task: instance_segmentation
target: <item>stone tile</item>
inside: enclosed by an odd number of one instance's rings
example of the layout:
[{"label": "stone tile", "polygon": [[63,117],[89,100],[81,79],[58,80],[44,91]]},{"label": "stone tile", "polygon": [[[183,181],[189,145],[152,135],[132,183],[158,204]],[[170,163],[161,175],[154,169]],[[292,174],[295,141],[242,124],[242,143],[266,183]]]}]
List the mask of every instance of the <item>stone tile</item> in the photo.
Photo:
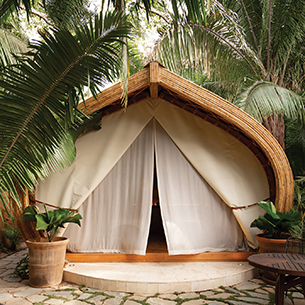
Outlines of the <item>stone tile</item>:
[{"label": "stone tile", "polygon": [[179,297],[181,296],[179,294],[179,296],[175,294],[171,294],[172,293],[168,294],[162,294],[158,295],[159,298],[166,299],[174,300]]},{"label": "stone tile", "polygon": [[24,286],[19,286],[19,285],[16,287],[8,287],[6,288],[8,292],[14,294],[18,292],[26,290],[28,287]]},{"label": "stone tile", "polygon": [[20,283],[18,282],[2,282],[4,283],[0,283],[1,288],[7,288],[5,287],[9,288],[13,288],[20,287]]},{"label": "stone tile", "polygon": [[247,291],[247,292],[251,297],[265,299],[269,300],[269,296],[268,294],[264,294],[250,291]]},{"label": "stone tile", "polygon": [[236,289],[241,290],[253,290],[261,287],[257,284],[249,281],[246,282],[244,282],[239,284],[235,286]]},{"label": "stone tile", "polygon": [[71,301],[66,302],[63,304],[68,305],[85,305],[88,303],[77,300],[73,300]]},{"label": "stone tile", "polygon": [[148,295],[139,295],[138,294],[130,296],[131,301],[132,300],[136,300],[141,302],[142,301],[146,299]]},{"label": "stone tile", "polygon": [[64,300],[62,299],[51,299],[44,301],[44,304],[55,305],[59,305],[64,303]]},{"label": "stone tile", "polygon": [[[284,305],[294,305],[294,304],[290,298],[286,297],[284,299]],[[304,305],[305,303],[305,302],[301,303]]]},{"label": "stone tile", "polygon": [[92,294],[90,293],[83,293],[79,298],[78,296],[78,300],[84,300],[90,297],[92,297]]},{"label": "stone tile", "polygon": [[9,300],[12,296],[11,294],[7,293],[1,293],[0,296],[0,303],[3,303]]},{"label": "stone tile", "polygon": [[63,290],[68,289],[78,289],[79,287],[80,286],[71,283],[71,284],[66,282],[62,282],[59,286],[59,289]]},{"label": "stone tile", "polygon": [[275,293],[275,287],[267,286],[262,289],[265,290],[271,293]]},{"label": "stone tile", "polygon": [[14,297],[25,297],[31,295],[40,293],[43,290],[39,288],[30,288],[28,289],[27,289],[14,293]]},{"label": "stone tile", "polygon": [[230,292],[234,294],[239,294],[242,293],[238,290],[231,287],[225,287],[225,290]]},{"label": "stone tile", "polygon": [[230,303],[234,305],[249,305],[249,303],[247,302],[238,301],[230,300]]},{"label": "stone tile", "polygon": [[208,296],[208,298],[221,299],[226,299],[234,295],[230,293],[219,293],[212,295]]},{"label": "stone tile", "polygon": [[22,298],[10,298],[6,303],[6,305],[31,305],[32,303]]},{"label": "stone tile", "polygon": [[[87,300],[89,302],[96,302],[105,300],[107,297],[102,295],[98,295],[94,296],[94,297]],[[138,305],[138,303],[136,304]]]},{"label": "stone tile", "polygon": [[33,294],[35,295],[30,295],[25,298],[32,303],[37,303],[42,302],[48,298],[48,297],[43,295],[37,294]]},{"label": "stone tile", "polygon": [[271,292],[271,293],[275,291],[273,290],[274,291],[267,291],[263,289],[256,289],[255,292],[263,294],[269,294]]},{"label": "stone tile", "polygon": [[294,305],[304,305],[305,303],[304,298],[303,300],[299,299],[294,299]]},{"label": "stone tile", "polygon": [[62,298],[67,299],[72,299],[74,298],[73,291],[49,291],[51,292],[47,292],[43,294],[50,296],[51,297],[53,296]]},{"label": "stone tile", "polygon": [[18,276],[12,273],[10,274],[5,276],[3,279],[4,280],[8,282],[20,282],[21,280],[22,279]]},{"label": "stone tile", "polygon": [[304,295],[300,292],[293,292],[292,295],[293,298],[303,298],[304,300]]},{"label": "stone tile", "polygon": [[89,292],[96,292],[103,293],[104,291],[100,289],[90,288],[91,287],[86,287],[81,289],[84,291]]},{"label": "stone tile", "polygon": [[118,297],[119,298],[123,298],[127,296],[131,296],[129,295],[131,294],[123,292],[111,291],[102,291],[106,294],[110,296]]},{"label": "stone tile", "polygon": [[6,269],[8,270],[4,270],[1,274],[1,279],[2,277],[5,281],[5,277],[6,278],[9,276],[13,275],[12,269]]},{"label": "stone tile", "polygon": [[264,283],[264,281],[258,278],[253,278],[255,279],[251,279],[250,281],[255,283],[258,284],[263,285]]},{"label": "stone tile", "polygon": [[207,291],[200,292],[200,295],[202,295],[206,297],[209,297],[214,295],[215,294],[214,291],[210,290],[205,290]]},{"label": "stone tile", "polygon": [[197,300],[192,300],[184,302],[183,301],[183,305],[201,305],[206,302],[204,301],[206,300],[200,299],[195,299]]},{"label": "stone tile", "polygon": [[[202,304],[216,305],[224,305],[228,303],[213,301],[204,301],[206,302],[202,301],[203,302],[205,302]],[[249,305],[249,304],[250,303],[246,304]]]},{"label": "stone tile", "polygon": [[177,303],[173,301],[166,300],[158,298],[150,298],[145,302],[151,305],[176,305]]},{"label": "stone tile", "polygon": [[265,300],[256,298],[246,297],[238,297],[239,300],[247,302],[255,303],[265,305],[269,304],[269,300]]},{"label": "stone tile", "polygon": [[29,279],[25,279],[27,280],[22,280],[20,283],[20,284],[25,286],[29,286]]},{"label": "stone tile", "polygon": [[116,298],[109,298],[104,301],[104,304],[107,305],[120,305],[120,304],[123,300],[124,299],[120,298],[114,297]]},{"label": "stone tile", "polygon": [[125,300],[127,301],[123,304],[126,305],[139,305],[139,303],[132,300]]},{"label": "stone tile", "polygon": [[197,293],[182,293],[181,295],[180,293],[178,297],[182,299],[191,299],[198,298],[199,296],[199,294]]}]

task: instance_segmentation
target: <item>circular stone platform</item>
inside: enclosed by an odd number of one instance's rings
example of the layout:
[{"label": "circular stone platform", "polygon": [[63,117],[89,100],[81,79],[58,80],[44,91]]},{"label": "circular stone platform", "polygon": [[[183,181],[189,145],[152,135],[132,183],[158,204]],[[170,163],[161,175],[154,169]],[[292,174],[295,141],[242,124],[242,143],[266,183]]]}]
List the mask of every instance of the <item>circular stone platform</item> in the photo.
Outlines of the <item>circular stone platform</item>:
[{"label": "circular stone platform", "polygon": [[117,291],[141,294],[169,293],[180,292],[189,292],[200,291],[217,288],[221,286],[231,286],[251,279],[257,275],[256,270],[246,262],[197,262],[175,263],[77,263],[70,263],[64,270],[64,280],[73,283],[80,285],[84,285],[88,287],[111,291]]}]

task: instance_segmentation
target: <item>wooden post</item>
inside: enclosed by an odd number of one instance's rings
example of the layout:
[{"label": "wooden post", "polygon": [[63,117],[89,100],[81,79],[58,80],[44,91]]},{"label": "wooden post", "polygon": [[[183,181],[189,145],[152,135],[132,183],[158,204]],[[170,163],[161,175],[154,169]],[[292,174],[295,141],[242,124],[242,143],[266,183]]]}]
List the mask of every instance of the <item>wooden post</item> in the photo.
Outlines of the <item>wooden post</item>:
[{"label": "wooden post", "polygon": [[159,63],[156,61],[154,61],[149,64],[150,71],[149,75],[150,93],[150,94],[152,98],[156,98],[158,97],[158,93],[159,75]]}]

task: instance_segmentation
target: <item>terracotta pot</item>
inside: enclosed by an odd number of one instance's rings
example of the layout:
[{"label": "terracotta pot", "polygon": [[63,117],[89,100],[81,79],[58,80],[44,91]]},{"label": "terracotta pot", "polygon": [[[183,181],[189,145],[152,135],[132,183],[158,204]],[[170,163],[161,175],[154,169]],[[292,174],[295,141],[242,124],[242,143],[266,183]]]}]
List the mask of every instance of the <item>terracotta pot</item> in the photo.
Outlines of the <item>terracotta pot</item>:
[{"label": "terracotta pot", "polygon": [[[284,253],[287,239],[290,235],[283,235],[287,237],[286,239],[275,239],[264,237],[263,234],[259,234],[255,236],[255,237],[259,243],[258,252],[259,253]],[[262,277],[262,278],[265,282],[269,284],[274,285],[276,284],[276,274],[272,272],[266,271],[264,271]]]},{"label": "terracotta pot", "polygon": [[263,237],[263,234],[259,234],[255,236],[255,237],[259,243],[258,253],[284,253],[286,242],[288,237],[291,236],[287,234],[286,236],[287,238],[285,239],[275,239]]},{"label": "terracotta pot", "polygon": [[66,246],[70,240],[65,237],[55,237],[52,242],[48,242],[46,238],[38,238],[25,241],[29,250],[29,282],[30,286],[35,287],[48,287],[60,284],[62,280],[64,263],[65,262]]}]

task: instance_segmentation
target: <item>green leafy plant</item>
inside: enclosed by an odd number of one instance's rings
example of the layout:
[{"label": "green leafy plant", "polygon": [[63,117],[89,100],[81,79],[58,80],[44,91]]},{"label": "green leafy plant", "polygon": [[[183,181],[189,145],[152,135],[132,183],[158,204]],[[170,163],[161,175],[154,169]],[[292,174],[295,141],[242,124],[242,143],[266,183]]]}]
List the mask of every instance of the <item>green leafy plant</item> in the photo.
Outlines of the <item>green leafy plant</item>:
[{"label": "green leafy plant", "polygon": [[299,226],[302,220],[302,217],[300,212],[293,210],[288,211],[290,212],[278,212],[272,202],[266,202],[262,201],[257,204],[267,212],[263,216],[261,215],[251,223],[250,227],[256,227],[262,230],[264,235],[269,238],[285,238],[282,234],[290,234],[294,227]]},{"label": "green leafy plant", "polygon": [[17,265],[14,269],[14,274],[18,275],[21,279],[26,280],[24,279],[29,279],[29,257],[27,254]]},{"label": "green leafy plant", "polygon": [[1,212],[4,213],[6,213],[8,217],[11,221],[10,222],[6,221],[2,214],[0,216],[4,225],[2,229],[1,227],[0,229],[4,234],[6,239],[10,241],[10,244],[8,248],[11,250],[15,250],[18,245],[20,244],[20,240],[22,239],[20,232],[15,222],[15,218],[13,214],[6,210],[5,210]]},{"label": "green leafy plant", "polygon": [[1,229],[4,232],[5,236],[9,241],[10,239],[11,244],[10,248],[11,250],[15,250],[18,245],[20,244],[20,240],[22,239],[19,229],[8,223],[5,223],[6,227]]},{"label": "green leafy plant", "polygon": [[64,228],[64,224],[69,223],[75,223],[81,226],[80,221],[82,217],[78,212],[78,211],[60,208],[58,209],[48,211],[45,205],[43,204],[45,211],[44,213],[41,213],[38,207],[34,205],[31,205],[25,208],[24,214],[20,220],[29,221],[33,221],[37,223],[36,230],[40,230],[44,231],[45,235],[50,243],[52,241],[59,228]]}]

